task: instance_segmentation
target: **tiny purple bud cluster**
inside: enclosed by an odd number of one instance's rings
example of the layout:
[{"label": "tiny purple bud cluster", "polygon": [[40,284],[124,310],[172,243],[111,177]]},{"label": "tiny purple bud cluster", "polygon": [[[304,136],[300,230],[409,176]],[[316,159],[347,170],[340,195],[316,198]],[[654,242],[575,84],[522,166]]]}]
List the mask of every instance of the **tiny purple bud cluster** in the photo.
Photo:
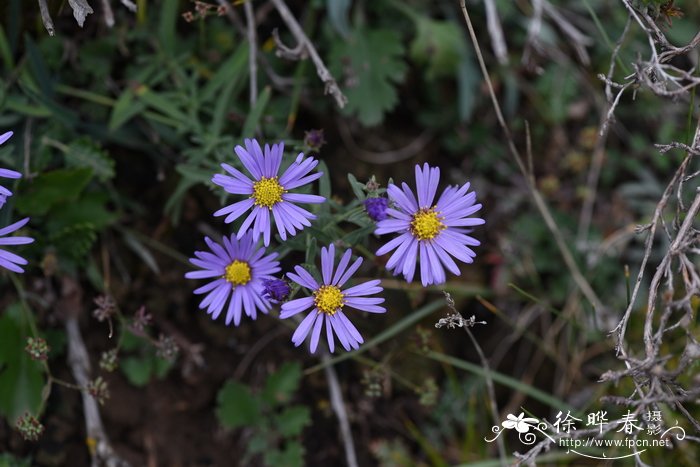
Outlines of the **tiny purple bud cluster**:
[{"label": "tiny purple bud cluster", "polygon": [[289,296],[291,289],[289,285],[286,281],[279,279],[267,279],[263,281],[264,291],[264,297],[268,299],[274,303],[278,303],[284,301]]},{"label": "tiny purple bud cluster", "polygon": [[324,129],[314,129],[305,132],[304,145],[312,152],[318,152],[322,146],[326,143],[324,136]]},{"label": "tiny purple bud cluster", "polygon": [[373,198],[367,198],[364,202],[365,209],[367,213],[370,218],[377,222],[381,221],[387,218],[388,200],[387,198],[379,197]]}]

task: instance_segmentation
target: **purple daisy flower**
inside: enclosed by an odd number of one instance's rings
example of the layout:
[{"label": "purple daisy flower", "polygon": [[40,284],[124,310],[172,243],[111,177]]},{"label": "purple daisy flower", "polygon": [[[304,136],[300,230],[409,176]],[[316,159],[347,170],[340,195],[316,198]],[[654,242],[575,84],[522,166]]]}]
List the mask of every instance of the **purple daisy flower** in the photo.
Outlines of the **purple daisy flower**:
[{"label": "purple daisy flower", "polygon": [[[16,179],[21,178],[21,173],[12,170],[0,168],[0,177],[5,178]],[[12,192],[8,189],[1,185],[0,186],[0,209],[5,205],[6,199],[12,195]],[[4,144],[13,134],[12,130],[0,135],[0,145]]]},{"label": "purple daisy flower", "polygon": [[286,273],[289,278],[300,285],[313,291],[311,296],[292,300],[282,305],[280,319],[286,319],[310,308],[313,308],[301,322],[291,338],[296,347],[302,344],[311,331],[310,349],[313,354],[317,347],[324,321],[326,326],[326,334],[330,352],[335,351],[333,332],[347,351],[359,348],[359,344],[363,343],[363,338],[342,310],[345,306],[372,313],[386,313],[386,308],[377,305],[384,302],[384,298],[372,297],[364,297],[382,292],[383,288],[379,286],[381,280],[371,280],[346,289],[341,289],[362,264],[362,258],[358,258],[353,264],[348,267],[352,254],[350,249],[346,250],[334,273],[335,247],[331,244],[328,249],[322,248],[321,254],[322,284],[318,283],[309,272],[299,266],[295,267],[296,274]]},{"label": "purple daisy flower", "polygon": [[251,232],[238,241],[233,234],[229,237],[223,237],[223,247],[206,236],[205,240],[211,251],[195,251],[196,258],[191,258],[189,262],[203,269],[186,273],[185,277],[191,279],[214,278],[211,282],[195,290],[194,294],[207,294],[199,305],[199,309],[207,308],[207,313],[212,315],[212,319],[217,319],[228,302],[225,324],[229,325],[232,320],[237,327],[240,322],[243,310],[251,319],[256,319],[258,310],[266,314],[271,306],[268,300],[263,297],[265,279],[273,279],[272,274],[280,271],[279,262],[274,260],[278,253],[265,255],[265,248],[257,248]]},{"label": "purple daisy flower", "polygon": [[469,217],[481,209],[482,204],[475,204],[476,198],[475,192],[468,192],[471,184],[467,183],[461,187],[449,186],[444,190],[437,203],[433,204],[440,176],[439,168],[430,168],[426,162],[422,171],[419,165],[415,167],[417,192],[417,199],[406,183],[402,183],[402,189],[392,183],[388,186],[387,191],[396,208],[387,209],[388,219],[378,222],[375,234],[399,233],[400,235],[387,243],[375,253],[381,256],[395,249],[386,266],[395,275],[402,274],[408,282],[412,281],[415,271],[417,258],[420,258],[421,285],[440,284],[447,280],[443,266],[456,275],[461,273],[451,256],[465,263],[472,263],[476,254],[469,246],[479,246],[480,242],[467,234],[471,230],[463,228],[484,224],[484,219]]},{"label": "purple daisy flower", "polygon": [[[28,244],[34,242],[34,238],[21,236],[7,237],[7,235],[20,229],[29,222],[29,218],[25,218],[0,230],[0,246],[9,245],[17,245]],[[25,259],[17,255],[4,250],[0,248],[0,266],[17,273],[23,273],[24,269],[20,265],[26,265],[29,263]]]},{"label": "purple daisy flower", "polygon": [[304,228],[311,225],[309,221],[317,217],[294,203],[302,203],[317,204],[325,201],[324,197],[310,194],[290,193],[288,191],[309,183],[321,177],[321,172],[309,174],[319,162],[312,157],[304,158],[304,154],[300,153],[297,158],[282,175],[278,176],[285,144],[265,145],[264,152],[256,140],[245,139],[245,148],[236,145],[235,151],[244,166],[253,175],[253,180],[228,164],[221,165],[231,176],[216,173],[212,179],[213,183],[221,186],[228,192],[234,194],[248,195],[247,199],[234,203],[215,212],[214,216],[226,216],[225,222],[230,223],[252,208],[251,212],[240,227],[237,238],[241,238],[252,225],[253,231],[253,239],[257,240],[263,233],[265,247],[270,244],[271,220],[272,215],[281,239],[286,241],[287,233],[293,236]]}]

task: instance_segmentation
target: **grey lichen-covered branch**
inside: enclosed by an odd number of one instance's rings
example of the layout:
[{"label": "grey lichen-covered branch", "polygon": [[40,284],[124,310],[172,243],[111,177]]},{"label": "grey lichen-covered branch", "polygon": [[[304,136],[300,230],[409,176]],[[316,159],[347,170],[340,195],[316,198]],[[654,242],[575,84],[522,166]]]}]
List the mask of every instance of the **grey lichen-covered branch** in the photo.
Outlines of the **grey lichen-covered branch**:
[{"label": "grey lichen-covered branch", "polygon": [[[306,52],[316,67],[318,76],[325,85],[325,92],[333,97],[339,108],[343,108],[347,102],[347,98],[340,89],[335,79],[327,68],[313,45],[283,0],[272,0],[272,2],[290,31],[296,39],[298,44],[297,48],[291,49],[287,47],[282,47],[278,37],[276,42],[279,49],[289,52],[291,50],[299,50],[299,55],[294,58],[298,59],[303,58]],[[289,53],[283,53],[286,58],[292,58]]]}]

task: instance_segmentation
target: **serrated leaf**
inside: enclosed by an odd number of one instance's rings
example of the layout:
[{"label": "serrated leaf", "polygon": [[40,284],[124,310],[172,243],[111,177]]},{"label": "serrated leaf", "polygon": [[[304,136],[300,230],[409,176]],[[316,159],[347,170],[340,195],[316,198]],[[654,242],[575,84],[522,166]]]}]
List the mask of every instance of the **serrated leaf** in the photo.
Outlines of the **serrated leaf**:
[{"label": "serrated leaf", "polygon": [[294,362],[286,362],[274,373],[267,378],[262,395],[264,401],[271,405],[275,405],[284,403],[290,399],[292,394],[297,390],[301,376],[301,364]]},{"label": "serrated leaf", "polygon": [[416,23],[417,33],[410,47],[411,56],[417,63],[427,63],[426,77],[431,80],[441,76],[454,76],[458,65],[466,53],[466,49],[462,31],[454,22],[442,20],[435,20],[419,15]]},{"label": "serrated leaf", "polygon": [[103,192],[92,192],[88,193],[83,193],[80,198],[70,203],[65,203],[54,207],[51,212],[46,224],[49,231],[56,231],[77,224],[82,224],[89,223],[95,231],[100,230],[106,226],[113,223],[119,216],[115,213],[109,211],[106,206],[109,200],[109,195]]},{"label": "serrated leaf", "polygon": [[260,417],[259,401],[250,393],[249,387],[229,380],[220,390],[217,397],[218,405],[216,412],[218,419],[223,426],[231,429],[247,425],[254,425]]},{"label": "serrated leaf", "polygon": [[53,233],[48,237],[60,254],[76,259],[80,259],[88,253],[96,240],[97,236],[93,225],[89,223],[83,223],[66,227],[57,232]]},{"label": "serrated leaf", "polygon": [[93,172],[100,180],[104,181],[113,178],[115,174],[114,168],[115,164],[111,157],[94,141],[89,138],[85,137],[72,142],[64,154],[68,167],[86,167],[91,168]]},{"label": "serrated leaf", "polygon": [[40,405],[41,393],[45,383],[44,375],[40,362],[32,360],[24,349],[26,344],[25,340],[28,335],[28,330],[21,317],[22,310],[19,304],[14,304],[6,309],[4,313],[0,318],[0,412],[11,424],[26,411],[36,415]]},{"label": "serrated leaf", "polygon": [[283,449],[271,449],[266,452],[264,458],[266,465],[272,466],[300,467],[304,465],[304,450],[302,444],[296,441],[288,441]]},{"label": "serrated leaf", "polygon": [[344,111],[352,114],[356,114],[362,124],[369,126],[381,123],[386,112],[392,110],[398,102],[395,84],[403,82],[406,65],[403,60],[405,51],[399,35],[396,31],[384,29],[359,29],[345,41],[338,41],[333,44],[331,55],[332,66],[338,76],[344,71],[347,84],[343,89],[349,101]]},{"label": "serrated leaf", "polygon": [[71,201],[75,200],[92,178],[92,170],[88,168],[80,168],[76,169],[61,169],[48,172],[38,175],[21,197],[17,197],[16,204],[17,210],[24,215],[34,216],[46,214],[50,208],[60,203]]},{"label": "serrated leaf", "polygon": [[282,437],[291,437],[300,435],[304,427],[310,423],[310,412],[307,406],[293,406],[283,410],[283,411],[275,416],[274,428]]}]

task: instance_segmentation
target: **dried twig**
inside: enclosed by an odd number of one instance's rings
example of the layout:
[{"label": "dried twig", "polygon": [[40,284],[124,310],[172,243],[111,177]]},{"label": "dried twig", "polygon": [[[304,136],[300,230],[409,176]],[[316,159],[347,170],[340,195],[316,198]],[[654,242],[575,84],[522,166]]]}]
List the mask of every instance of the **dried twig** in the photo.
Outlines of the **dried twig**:
[{"label": "dried twig", "polygon": [[[81,391],[87,438],[90,444],[95,446],[91,449],[92,463],[93,467],[104,465],[111,467],[126,467],[130,464],[119,457],[112,448],[103,426],[99,411],[98,404],[94,397],[84,390]],[[90,371],[89,357],[79,329],[77,317],[69,317],[65,323],[68,345],[68,361],[77,384],[82,387],[86,387],[90,381],[89,375]]]},{"label": "dried twig", "polygon": [[249,44],[249,62],[250,100],[251,108],[255,106],[258,92],[257,89],[257,40],[255,18],[252,5],[252,1],[246,1],[244,4],[244,9],[246,17],[247,29],[247,36]]},{"label": "dried twig", "polygon": [[129,0],[120,0],[122,4],[123,5],[132,12],[134,12],[134,14],[137,10],[137,6],[133,1]]},{"label": "dried twig", "polygon": [[103,12],[105,23],[109,28],[113,27],[115,23],[114,16],[111,6],[110,1],[112,0],[101,0]]},{"label": "dried twig", "polygon": [[516,147],[509,128],[505,121],[483,58],[476,34],[465,4],[465,0],[460,0],[460,5],[466,22],[470,37],[475,49],[480,68],[486,82],[489,94],[500,126],[505,135],[509,150],[526,182],[529,191],[534,200],[535,204],[552,235],[566,265],[570,272],[575,283],[594,308],[600,312],[604,311],[604,306],[590,285],[581,272],[546,204],[534,185],[521,156]]},{"label": "dried twig", "polygon": [[506,65],[508,62],[508,52],[499,16],[495,5],[494,0],[485,0],[485,5],[487,24],[488,29],[494,54],[501,65]]},{"label": "dried twig", "polygon": [[50,36],[55,36],[55,31],[53,22],[47,7],[46,0],[38,0],[39,7],[42,21],[47,31]]},{"label": "dried twig", "polygon": [[583,203],[579,219],[577,239],[579,243],[584,243],[587,239],[597,194],[597,188],[604,159],[607,138],[613,113],[619,103],[622,93],[628,88],[624,85],[619,91],[615,98],[612,97],[611,84],[617,58],[622,45],[627,35],[631,21],[629,17],[626,25],[621,34],[611,55],[609,69],[607,76],[605,90],[608,101],[608,109],[601,115],[599,127],[598,138],[595,144],[591,165],[589,169]]},{"label": "dried twig", "polygon": [[335,369],[330,363],[331,358],[328,353],[324,351],[321,357],[329,387],[331,404],[338,420],[339,426],[347,461],[348,467],[358,467],[357,457],[355,451],[353,439],[347,414],[343,400],[342,393]]},{"label": "dried twig", "polygon": [[[340,89],[336,81],[328,70],[311,42],[283,0],[271,0],[280,15],[299,45],[308,53],[316,68],[318,76],[325,85],[325,93],[331,95],[334,99],[339,108],[343,108],[347,102],[347,98]],[[278,48],[280,44],[278,41]],[[286,50],[293,50],[288,48]]]},{"label": "dried twig", "polygon": [[[265,72],[272,82],[275,87],[280,88],[284,88],[293,85],[295,82],[294,78],[290,78],[279,76],[272,67],[264,54],[258,54],[256,56]],[[216,0],[236,30],[243,36],[248,36],[247,29],[229,2],[225,0]]]},{"label": "dried twig", "polygon": [[[453,316],[457,317],[458,326],[464,329],[477,352],[482,366],[484,370],[484,378],[489,398],[489,406],[495,425],[499,425],[501,421],[497,405],[495,389],[491,372],[491,367],[480,346],[470,329],[477,323],[474,316],[467,320],[457,311],[454,300],[448,292],[443,292],[445,297],[447,306],[454,314]],[[498,449],[501,462],[505,464],[506,460],[506,454],[504,441],[499,436],[497,442]],[[484,322],[479,322],[479,324],[487,324]],[[437,323],[435,327],[440,327]],[[450,326],[448,322],[447,326]]]},{"label": "dried twig", "polygon": [[544,13],[551,18],[554,22],[568,38],[577,53],[581,62],[586,65],[590,63],[590,58],[586,50],[586,46],[593,44],[593,40],[589,37],[582,33],[561,14],[556,7],[546,0],[543,0],[543,5]]}]

